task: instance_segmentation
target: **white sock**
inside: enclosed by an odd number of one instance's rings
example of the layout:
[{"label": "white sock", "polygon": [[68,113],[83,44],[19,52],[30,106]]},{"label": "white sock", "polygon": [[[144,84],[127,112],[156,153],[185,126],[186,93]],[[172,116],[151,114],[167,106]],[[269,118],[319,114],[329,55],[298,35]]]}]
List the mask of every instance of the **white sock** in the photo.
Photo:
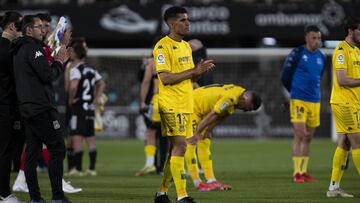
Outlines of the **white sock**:
[{"label": "white sock", "polygon": [[189,196],[184,196],[182,197],[178,197],[177,200],[178,201],[184,198],[188,197]]},{"label": "white sock", "polygon": [[148,156],[146,157],[146,161],[145,165],[148,166],[153,166],[154,164],[155,157],[153,156]]},{"label": "white sock", "polygon": [[334,181],[331,181],[329,187],[329,189],[330,191],[335,190],[339,188],[340,188],[340,184]]},{"label": "white sock", "polygon": [[166,192],[157,192],[157,196],[166,195]]},{"label": "white sock", "polygon": [[193,180],[194,186],[197,187],[198,187],[198,185],[202,182],[201,179],[195,179],[197,180]]},{"label": "white sock", "polygon": [[217,180],[215,179],[211,179],[207,180],[207,182],[208,184],[213,182]]}]

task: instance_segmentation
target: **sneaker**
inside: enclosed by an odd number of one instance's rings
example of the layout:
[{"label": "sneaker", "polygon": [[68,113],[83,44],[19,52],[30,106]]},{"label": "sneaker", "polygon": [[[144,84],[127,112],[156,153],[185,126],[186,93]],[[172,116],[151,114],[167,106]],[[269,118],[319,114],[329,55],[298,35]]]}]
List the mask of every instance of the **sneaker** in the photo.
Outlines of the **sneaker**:
[{"label": "sneaker", "polygon": [[332,190],[328,190],[326,194],[327,197],[337,197],[352,198],[354,197],[354,195],[346,193],[346,192],[339,188],[338,189]]},{"label": "sneaker", "polygon": [[20,170],[16,179],[12,188],[13,191],[16,192],[23,192],[28,193],[29,191],[26,181],[24,171],[22,171]]},{"label": "sneaker", "polygon": [[67,193],[77,193],[82,191],[82,188],[75,188],[69,183],[71,182],[66,182],[63,178],[62,180],[62,187],[64,192]]},{"label": "sneaker", "polygon": [[220,183],[222,182],[217,181],[213,181],[213,182],[207,184],[210,188],[210,190],[231,190],[232,188],[232,186],[230,185]]},{"label": "sneaker", "polygon": [[317,179],[314,178],[307,173],[305,173],[301,174],[301,175],[304,180],[304,182],[317,182]]},{"label": "sneaker", "polygon": [[201,182],[196,188],[197,191],[204,192],[210,191],[212,189],[205,183]]},{"label": "sneaker", "polygon": [[171,203],[170,199],[169,199],[167,194],[159,195],[158,197],[158,193],[155,194],[154,203]]},{"label": "sneaker", "polygon": [[0,202],[3,203],[25,203],[17,199],[15,195],[14,194],[10,194],[10,195],[4,198],[0,196]]},{"label": "sneaker", "polygon": [[300,173],[296,173],[294,177],[293,178],[293,182],[296,183],[304,183],[305,181],[305,180],[301,174]]},{"label": "sneaker", "polygon": [[196,203],[196,201],[192,198],[188,196],[189,197],[186,197],[180,200],[177,200],[176,203]]},{"label": "sneaker", "polygon": [[153,164],[152,166],[145,166],[139,171],[134,175],[137,176],[142,176],[146,175],[150,173],[156,172],[156,168]]},{"label": "sneaker", "polygon": [[67,176],[79,177],[83,176],[83,173],[82,172],[77,170],[77,169],[74,168],[72,169],[67,173],[64,175]]},{"label": "sneaker", "polygon": [[87,169],[84,173],[85,176],[97,176],[97,172],[94,170]]}]

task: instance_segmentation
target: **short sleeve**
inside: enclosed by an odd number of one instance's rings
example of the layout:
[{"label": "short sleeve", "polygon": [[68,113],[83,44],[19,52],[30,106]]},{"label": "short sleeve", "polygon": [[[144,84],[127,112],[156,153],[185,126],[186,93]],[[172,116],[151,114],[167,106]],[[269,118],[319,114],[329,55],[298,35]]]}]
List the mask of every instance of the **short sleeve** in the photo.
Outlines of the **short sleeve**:
[{"label": "short sleeve", "polygon": [[156,71],[157,73],[166,72],[171,72],[171,63],[168,51],[166,49],[163,45],[157,45],[154,50],[153,53],[154,60],[155,64]]},{"label": "short sleeve", "polygon": [[70,81],[73,80],[77,80],[81,79],[81,74],[79,70],[77,69],[79,68],[72,68],[70,71]]},{"label": "short sleeve", "polygon": [[213,110],[218,114],[233,114],[235,112],[234,103],[234,99],[230,98],[221,98],[221,99],[217,101],[215,105]]},{"label": "short sleeve", "polygon": [[333,60],[333,64],[334,70],[343,69],[347,69],[347,57],[343,49],[344,48],[338,47],[340,48],[336,48],[338,49],[334,51]]},{"label": "short sleeve", "polygon": [[95,71],[95,81],[98,81],[102,79],[102,76],[97,72],[99,71]]}]

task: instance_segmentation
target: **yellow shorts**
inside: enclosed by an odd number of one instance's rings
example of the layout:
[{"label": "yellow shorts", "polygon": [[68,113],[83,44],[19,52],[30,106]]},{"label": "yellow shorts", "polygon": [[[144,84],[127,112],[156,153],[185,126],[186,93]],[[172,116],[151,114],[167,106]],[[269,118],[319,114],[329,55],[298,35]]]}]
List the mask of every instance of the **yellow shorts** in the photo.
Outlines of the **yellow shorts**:
[{"label": "yellow shorts", "polygon": [[150,105],[150,110],[149,114],[151,121],[156,122],[160,122],[160,117],[158,103],[158,94],[154,94],[151,100]]},{"label": "yellow shorts", "polygon": [[187,138],[189,138],[193,136],[192,126],[191,119],[191,114],[189,113],[170,113],[160,112],[161,124],[161,128],[163,136],[183,136]]},{"label": "yellow shorts", "polygon": [[[192,115],[191,113],[192,126],[193,132],[195,132],[199,124],[203,118],[200,117],[194,113]],[[204,135],[207,129],[207,127],[200,133],[203,135]]]},{"label": "yellow shorts", "polygon": [[331,104],[331,108],[333,113],[337,133],[343,133],[341,134],[352,133],[359,133],[360,131],[360,106],[350,106],[334,104]]},{"label": "yellow shorts", "polygon": [[316,127],[320,125],[320,103],[318,102],[308,102],[300,100],[295,99],[291,99],[290,102],[290,111],[291,121],[292,123],[297,122],[305,123],[308,126],[312,127]]}]

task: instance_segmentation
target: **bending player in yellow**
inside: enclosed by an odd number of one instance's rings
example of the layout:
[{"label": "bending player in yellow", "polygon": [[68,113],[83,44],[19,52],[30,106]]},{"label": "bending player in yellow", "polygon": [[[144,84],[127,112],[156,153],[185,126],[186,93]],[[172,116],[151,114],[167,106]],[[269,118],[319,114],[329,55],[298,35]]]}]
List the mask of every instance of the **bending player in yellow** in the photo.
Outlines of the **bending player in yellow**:
[{"label": "bending player in yellow", "polygon": [[[238,109],[244,110],[244,112],[256,110],[260,107],[262,100],[255,92],[246,90],[242,87],[231,84],[222,85],[220,84],[214,84],[199,88],[194,90],[194,112],[192,115],[192,119],[194,134],[193,138],[188,139],[187,149],[185,154],[185,158],[188,170],[196,188],[199,191],[222,190],[230,190],[231,186],[220,183],[215,177],[214,175],[210,149],[211,141],[211,131],[217,124],[228,116],[234,113]],[[197,159],[199,161],[202,169],[203,169],[207,184],[202,182],[199,175]],[[196,148],[197,150],[197,157],[196,154]]]},{"label": "bending player in yellow", "polygon": [[155,65],[159,80],[158,81],[159,91],[158,95],[159,109],[161,120],[161,130],[163,135],[168,137],[170,144],[170,153],[164,167],[164,174],[161,186],[155,197],[154,203],[171,203],[167,195],[172,179],[175,185],[177,195],[177,199],[176,203],[195,203],[194,199],[188,196],[186,187],[184,155],[186,150],[186,138],[193,135],[190,116],[193,112],[193,94],[192,81],[196,81],[200,75],[212,70],[215,66],[211,60],[201,61],[194,66],[192,55],[192,51],[188,43],[183,40],[184,36],[189,33],[189,28],[190,24],[186,9],[180,7],[174,6],[167,9],[164,15],[164,19],[170,29],[170,33],[158,41],[154,48],[153,53]]}]

